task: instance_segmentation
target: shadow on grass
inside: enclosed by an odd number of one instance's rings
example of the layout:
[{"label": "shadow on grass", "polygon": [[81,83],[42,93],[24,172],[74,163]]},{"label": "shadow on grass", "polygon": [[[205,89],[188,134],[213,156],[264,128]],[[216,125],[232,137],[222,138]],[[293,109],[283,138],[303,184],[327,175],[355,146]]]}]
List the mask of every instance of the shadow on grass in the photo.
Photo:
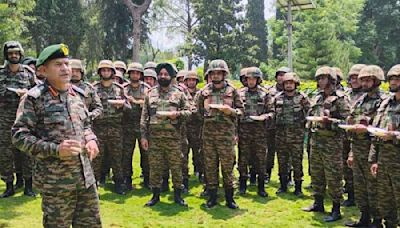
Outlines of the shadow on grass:
[{"label": "shadow on grass", "polygon": [[[36,200],[40,200],[39,196],[35,197],[31,197],[18,193],[21,191],[18,191],[14,196],[6,198],[1,198],[0,201],[0,219],[11,220],[20,216],[24,216],[24,214],[19,212],[16,212],[15,209],[16,208],[29,202]],[[0,222],[0,227],[6,227],[8,226],[3,226]]]},{"label": "shadow on grass", "polygon": [[200,205],[200,209],[207,213],[211,215],[213,219],[222,220],[228,220],[234,218],[234,217],[242,215],[248,211],[248,209],[241,209],[239,204],[239,209],[234,210],[229,208],[225,206],[225,201],[221,202],[219,202],[215,207],[211,208],[207,208],[205,204]]},{"label": "shadow on grass", "polygon": [[186,207],[178,205],[172,200],[168,199],[169,202],[163,202],[163,200],[161,197],[161,201],[154,206],[152,207],[148,207],[151,209],[158,212],[160,216],[167,216],[165,217],[174,216],[179,214],[182,212],[184,212],[193,209],[192,207]]}]

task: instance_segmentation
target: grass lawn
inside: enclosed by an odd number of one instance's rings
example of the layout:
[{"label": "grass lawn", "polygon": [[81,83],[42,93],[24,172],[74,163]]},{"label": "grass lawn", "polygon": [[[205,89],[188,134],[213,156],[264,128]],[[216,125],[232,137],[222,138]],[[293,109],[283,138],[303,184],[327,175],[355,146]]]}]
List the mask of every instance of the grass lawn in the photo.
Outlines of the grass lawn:
[{"label": "grass lawn", "polygon": [[[225,207],[223,189],[219,189],[219,206],[209,210],[204,207],[205,199],[200,197],[202,187],[193,174],[190,180],[190,193],[183,196],[190,206],[185,208],[173,204],[173,192],[161,194],[161,202],[151,208],[142,206],[151,198],[152,193],[141,186],[139,159],[139,153],[135,150],[134,163],[134,179],[135,189],[124,197],[111,192],[111,180],[104,188],[99,188],[101,216],[104,227],[286,227],[342,227],[345,222],[358,217],[358,211],[356,207],[348,208],[342,208],[343,219],[335,223],[329,224],[322,222],[323,214],[302,212],[301,208],[310,205],[313,201],[310,191],[304,189],[305,196],[301,200],[292,194],[294,188],[290,188],[290,193],[279,196],[275,194],[279,184],[277,173],[277,165],[274,170],[271,183],[266,187],[269,197],[265,199],[258,196],[256,186],[250,186],[246,196],[240,196],[235,193],[235,200],[240,206],[240,210],[232,210]],[[41,227],[42,214],[40,197],[34,198],[24,196],[20,189],[15,196],[5,199],[0,199],[0,228],[7,227]],[[331,203],[329,199],[324,204],[327,211],[331,210]],[[309,184],[310,178],[306,175],[303,188]],[[4,192],[5,186],[1,181],[0,192]],[[307,166],[305,160],[305,172]],[[190,173],[193,169],[191,165]]]}]

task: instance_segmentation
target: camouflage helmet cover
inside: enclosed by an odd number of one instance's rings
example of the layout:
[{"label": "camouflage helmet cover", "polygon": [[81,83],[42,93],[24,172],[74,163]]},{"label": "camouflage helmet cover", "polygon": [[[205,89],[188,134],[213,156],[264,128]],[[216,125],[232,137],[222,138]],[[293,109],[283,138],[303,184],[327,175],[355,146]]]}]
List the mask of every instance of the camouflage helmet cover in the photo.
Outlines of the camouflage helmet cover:
[{"label": "camouflage helmet cover", "polygon": [[77,59],[70,59],[69,62],[70,67],[73,69],[79,69],[82,73],[83,75],[84,73],[84,68],[82,64],[81,60]]},{"label": "camouflage helmet cover", "polygon": [[112,61],[110,60],[101,60],[98,65],[97,71],[100,76],[100,69],[104,68],[108,68],[112,69],[113,73],[116,74],[116,70],[114,65]]},{"label": "camouflage helmet cover", "polygon": [[193,70],[189,71],[188,71],[184,78],[184,80],[190,79],[194,79],[198,81],[196,82],[199,82],[199,78],[197,72]]},{"label": "camouflage helmet cover", "polygon": [[277,77],[280,72],[285,73],[291,72],[291,69],[289,67],[283,66],[285,67],[280,67],[280,68],[276,70],[275,77]]},{"label": "camouflage helmet cover", "polygon": [[387,74],[387,79],[389,80],[392,78],[390,77],[400,76],[400,64],[396,64],[398,65],[393,66],[389,71]]},{"label": "camouflage helmet cover", "polygon": [[127,68],[128,75],[130,71],[137,71],[143,73],[144,73],[143,65],[142,64],[137,62],[132,62],[134,63],[130,63],[128,66],[128,70]]},{"label": "camouflage helmet cover", "polygon": [[188,71],[184,70],[181,70],[177,72],[176,78],[186,77],[185,76],[187,75]]},{"label": "camouflage helmet cover", "polygon": [[246,74],[246,72],[248,68],[246,67],[247,68],[242,68],[240,71],[240,77],[244,77]]},{"label": "camouflage helmet cover", "polygon": [[283,83],[287,81],[293,81],[298,85],[300,85],[300,80],[296,73],[293,72],[289,72],[285,74],[283,78]]},{"label": "camouflage helmet cover", "polygon": [[16,41],[8,41],[4,43],[3,50],[4,59],[7,60],[8,60],[8,55],[6,54],[10,51],[19,51],[22,59],[24,55],[24,51],[20,42]]},{"label": "camouflage helmet cover", "polygon": [[156,80],[158,79],[157,77],[157,73],[153,70],[151,69],[145,69],[144,72],[144,77],[152,77]]},{"label": "camouflage helmet cover", "polygon": [[151,68],[155,69],[157,65],[157,63],[150,61],[146,63],[145,62],[144,68],[145,70]]},{"label": "camouflage helmet cover", "polygon": [[359,80],[360,79],[364,77],[374,77],[378,80],[380,81],[384,81],[385,80],[384,75],[383,69],[376,65],[367,65],[366,67],[362,68],[358,76]]},{"label": "camouflage helmet cover", "polygon": [[344,79],[344,77],[342,71],[339,67],[333,67],[333,68],[335,71],[337,78],[339,81]]},{"label": "camouflage helmet cover", "polygon": [[324,75],[328,75],[331,80],[336,81],[337,79],[336,73],[335,70],[328,66],[323,66],[319,68],[318,68],[315,74],[315,78],[318,79],[319,76]]},{"label": "camouflage helmet cover", "polygon": [[127,67],[125,63],[122,61],[119,60],[114,62],[114,66],[115,68],[119,68],[124,69],[124,73],[125,72],[127,71]]},{"label": "camouflage helmet cover", "polygon": [[367,65],[363,64],[356,64],[352,66],[349,71],[348,74],[349,77],[353,75],[357,75],[357,77],[362,69],[363,68]]},{"label": "camouflage helmet cover", "polygon": [[208,71],[209,73],[213,71],[219,71],[217,70],[223,71],[227,74],[231,73],[230,72],[227,64],[224,60],[220,59],[216,59],[211,61],[208,67]]}]

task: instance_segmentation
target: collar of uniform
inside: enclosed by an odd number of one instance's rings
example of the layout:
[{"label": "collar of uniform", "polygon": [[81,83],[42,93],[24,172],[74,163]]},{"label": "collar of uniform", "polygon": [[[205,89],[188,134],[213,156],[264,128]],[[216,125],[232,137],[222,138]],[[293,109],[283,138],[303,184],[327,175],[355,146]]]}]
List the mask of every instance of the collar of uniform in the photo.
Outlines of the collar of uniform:
[{"label": "collar of uniform", "polygon": [[[60,93],[57,89],[53,88],[49,83],[48,85],[48,89],[50,93],[53,97],[57,97],[61,94]],[[73,96],[77,95],[76,94],[76,93],[73,89],[71,83],[67,91],[69,92],[67,93]]]},{"label": "collar of uniform", "polygon": [[[22,64],[18,64],[19,66],[17,71],[15,72],[12,73],[20,72],[23,72],[24,70],[24,68]],[[6,67],[7,72],[10,73],[11,73],[10,64],[7,64]]]}]

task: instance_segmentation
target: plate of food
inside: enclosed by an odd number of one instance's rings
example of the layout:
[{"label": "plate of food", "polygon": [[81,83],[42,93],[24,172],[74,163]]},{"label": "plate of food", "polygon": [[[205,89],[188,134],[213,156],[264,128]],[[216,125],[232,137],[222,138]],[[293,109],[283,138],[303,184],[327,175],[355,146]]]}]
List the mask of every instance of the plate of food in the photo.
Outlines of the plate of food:
[{"label": "plate of food", "polygon": [[368,132],[369,132],[373,135],[380,137],[383,137],[387,135],[388,131],[380,128],[373,127],[369,127],[367,128]]},{"label": "plate of food", "polygon": [[13,88],[7,87],[7,91],[8,90],[12,92],[18,93],[20,90],[20,89]]},{"label": "plate of food", "polygon": [[113,104],[120,104],[121,105],[125,103],[125,100],[119,99],[108,99],[108,101],[107,99],[108,103]]},{"label": "plate of food", "polygon": [[320,122],[324,119],[322,117],[318,116],[307,116],[306,119],[307,121],[314,122]]},{"label": "plate of food", "polygon": [[209,104],[208,106],[213,109],[222,109],[226,107],[225,105],[221,104]]},{"label": "plate of food", "polygon": [[265,119],[265,117],[263,116],[249,116],[250,119],[257,121],[264,121]]},{"label": "plate of food", "polygon": [[173,112],[171,111],[158,111],[155,113],[159,116],[169,116],[173,114]]},{"label": "plate of food", "polygon": [[354,125],[343,124],[339,124],[338,127],[343,129],[346,130],[352,130],[358,128]]}]

